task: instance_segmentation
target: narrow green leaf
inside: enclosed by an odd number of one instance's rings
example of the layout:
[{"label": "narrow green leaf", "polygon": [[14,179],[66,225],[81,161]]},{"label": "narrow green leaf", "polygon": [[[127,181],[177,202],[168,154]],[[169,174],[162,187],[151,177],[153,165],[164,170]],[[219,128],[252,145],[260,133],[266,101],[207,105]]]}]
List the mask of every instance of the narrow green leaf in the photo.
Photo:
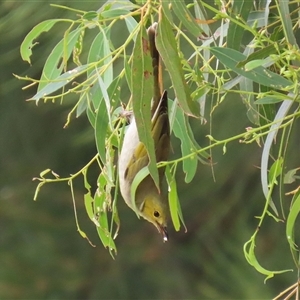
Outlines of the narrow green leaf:
[{"label": "narrow green leaf", "polygon": [[136,203],[135,199],[136,191],[139,185],[143,179],[144,179],[150,174],[149,170],[150,169],[146,166],[139,171],[134,178],[131,185],[131,194],[132,204],[132,208],[136,214],[139,219],[140,217],[138,212],[138,208],[136,207]]},{"label": "narrow green leaf", "polygon": [[94,222],[94,218],[93,203],[93,198],[92,198],[90,189],[91,187],[89,183],[88,184],[87,176],[87,172],[85,169],[82,174],[83,174],[84,180],[84,187],[86,188],[87,192],[88,193],[84,194],[84,202],[86,211],[90,219]]},{"label": "narrow green leaf", "polygon": [[248,62],[244,65],[244,69],[245,71],[249,71],[254,69],[260,66],[263,66],[265,62],[265,60],[263,59],[256,59],[258,60],[253,60]]},{"label": "narrow green leaf", "polygon": [[165,16],[170,24],[173,24],[173,19],[170,7],[170,1],[161,1],[161,5],[164,16]]},{"label": "narrow green leaf", "polygon": [[[131,16],[127,16],[125,19],[125,21],[129,34],[131,34],[135,29],[138,25],[137,21]],[[133,38],[134,43],[135,41],[135,39],[137,38]]]},{"label": "narrow green leaf", "polygon": [[94,220],[93,203],[93,199],[90,193],[86,193],[85,195],[84,193],[84,202],[86,211],[89,217],[93,222]]},{"label": "narrow green leaf", "polygon": [[[99,211],[97,217],[99,225],[99,226],[96,227],[98,234],[102,243],[105,248],[108,247],[110,251],[113,250],[116,252],[116,246],[114,241],[109,230],[108,220],[106,211]],[[102,198],[104,198],[97,195],[95,195],[94,202],[97,203],[98,203],[103,200],[99,198]],[[99,199],[101,200],[99,202],[98,198]]]},{"label": "narrow green leaf", "polygon": [[270,184],[275,181],[277,185],[277,183],[276,178],[280,175],[282,174],[283,158],[284,157],[279,157],[272,165],[269,172],[269,182]]},{"label": "narrow green leaf", "polygon": [[[240,50],[243,34],[245,30],[243,27],[236,23],[231,20],[230,21],[227,37],[227,47],[237,50]],[[238,19],[241,23],[241,21],[245,23],[246,23],[249,14],[253,5],[252,1],[246,0],[235,0],[233,3],[232,10],[231,15],[230,13],[231,18]]]},{"label": "narrow green leaf", "polygon": [[84,95],[82,94],[79,100],[78,107],[77,105],[76,112],[76,118],[77,118],[85,111],[86,111],[88,103],[87,102],[88,100],[87,99],[86,92]]},{"label": "narrow green leaf", "polygon": [[110,100],[111,104],[111,106],[116,106],[114,105],[119,104],[121,99],[120,98],[121,89],[120,88],[121,82],[121,78],[122,77],[118,76],[114,78],[114,79],[109,86],[107,90],[108,96]]},{"label": "narrow green leaf", "polygon": [[267,96],[262,98],[261,98],[255,101],[255,104],[265,105],[266,104],[273,104],[284,101],[285,100],[277,97],[271,96]]},{"label": "narrow green leaf", "polygon": [[106,111],[108,118],[109,122],[107,123],[110,125],[110,129],[112,129],[111,116],[111,105],[110,100],[107,89],[107,86],[102,79],[98,72],[98,69],[96,69],[96,70],[98,81],[99,86],[106,106]]},{"label": "narrow green leaf", "polygon": [[97,10],[97,12],[101,12],[106,11],[118,9],[124,9],[128,11],[134,10],[140,8],[139,6],[133,3],[131,2],[133,1],[127,0],[115,1],[107,0],[101,7],[101,8]]},{"label": "narrow green leaf", "polygon": [[[113,66],[111,61],[112,59],[110,47],[110,28],[103,27],[94,39],[90,48],[88,56],[88,63],[92,63],[97,62],[97,69],[106,85],[109,86],[113,79]],[[88,77],[92,75],[94,70],[88,70]]]},{"label": "narrow green leaf", "polygon": [[283,46],[278,45],[276,48],[274,44],[270,44],[270,45],[258,50],[247,56],[248,57],[244,60],[239,62],[236,67],[238,68],[242,68],[243,67],[248,63],[254,60],[264,59],[268,57],[273,54],[278,54],[278,50],[279,52],[282,47]]},{"label": "narrow green leaf", "polygon": [[128,87],[132,94],[132,85],[131,87],[132,81],[132,71],[128,62],[128,58],[125,52],[124,55],[124,65],[125,75]]},{"label": "narrow green leaf", "polygon": [[174,11],[174,12],[178,18],[190,33],[194,35],[194,37],[198,38],[204,31],[200,28],[195,19],[189,11],[186,6],[184,2],[185,1],[172,1],[172,7]]},{"label": "narrow green leaf", "polygon": [[128,10],[124,9],[111,9],[109,10],[103,11],[100,15],[101,18],[106,19],[115,18],[121,16],[127,15],[129,12]]},{"label": "narrow green leaf", "polygon": [[[186,119],[184,114],[181,109],[177,108],[174,122],[173,126],[173,130],[176,137],[180,139],[181,143],[181,148],[182,156],[184,156],[189,155],[194,149],[195,151],[194,146],[190,139],[189,134],[188,136],[189,131],[186,125]],[[198,155],[196,155],[191,158],[190,158],[183,160],[183,170],[185,174],[185,180],[188,184],[193,179],[196,173],[198,163],[197,156]]]},{"label": "narrow green leaf", "polygon": [[235,50],[227,48],[217,47],[211,47],[211,51],[226,67],[230,69],[236,73],[254,81],[262,85],[278,89],[283,89],[293,85],[293,83],[285,78],[263,67],[258,67],[252,70],[248,71],[241,69],[236,67],[238,63],[245,60],[246,56],[239,52]]},{"label": "narrow green leaf", "polygon": [[99,105],[96,110],[95,127],[95,138],[96,142],[97,150],[100,156],[101,161],[105,164],[106,158],[106,139],[107,131],[109,123],[109,119],[107,109],[105,102],[101,96],[100,87],[93,96],[95,97],[100,96],[102,100],[100,101]]},{"label": "narrow green leaf", "polygon": [[[283,25],[283,29],[286,39],[287,43],[299,49],[299,47],[294,34],[293,26],[291,16],[291,14],[289,10],[289,1],[284,1],[276,0],[277,5],[281,23]],[[299,62],[296,62],[298,66],[299,66]]]},{"label": "narrow green leaf", "polygon": [[61,61],[67,61],[71,54],[74,48],[80,34],[83,28],[78,28],[67,35],[56,45],[48,57],[45,63],[40,80],[39,85],[37,90],[40,91],[50,82],[56,79],[60,75],[63,70],[65,66]]},{"label": "narrow green leaf", "polygon": [[[258,261],[255,254],[255,241],[254,239],[250,239],[249,241],[244,244],[244,253],[245,257],[250,265],[251,265],[260,273],[266,276],[266,277],[265,281],[273,277],[274,277],[275,274],[279,274],[284,273],[293,270],[289,269],[277,271],[272,271],[268,270],[261,266],[261,265]],[[249,250],[248,248],[249,246]]]},{"label": "narrow green leaf", "polygon": [[96,116],[96,114],[94,108],[92,106],[92,100],[91,102],[90,97],[87,93],[87,107],[86,111],[88,119],[92,127],[95,128]]},{"label": "narrow green leaf", "polygon": [[133,111],[135,118],[140,142],[143,143],[147,151],[149,158],[149,162],[148,167],[151,175],[157,187],[159,187],[159,178],[156,161],[154,142],[151,133],[151,99],[153,95],[153,79],[152,60],[145,27],[141,27],[136,40],[134,47],[132,59],[132,97]]},{"label": "narrow green leaf", "polygon": [[88,65],[84,65],[82,66],[76,67],[75,69],[68,71],[60,76],[58,77],[54,80],[46,85],[31,98],[27,100],[34,100],[37,102],[42,98],[48,96],[62,87],[68,84],[73,80],[84,72],[89,66]]},{"label": "narrow green leaf", "polygon": [[171,173],[170,170],[169,166],[167,166],[165,170],[165,172],[168,184],[168,192],[169,190],[168,196],[169,206],[171,217],[175,230],[178,231],[180,230],[180,222],[179,217],[177,212],[178,210],[178,198],[176,182]]},{"label": "narrow green leaf", "polygon": [[106,200],[107,197],[105,188],[106,190],[107,181],[104,174],[102,172],[99,176],[98,181],[98,188],[95,194],[94,199],[94,207],[95,217],[98,223],[98,226],[96,226],[98,234],[104,246],[109,248],[110,252],[113,250],[116,251],[116,246],[111,235],[111,234],[109,226],[107,213],[108,209],[108,204]]},{"label": "narrow green leaf", "polygon": [[263,192],[266,199],[269,200],[269,204],[276,214],[278,217],[278,213],[276,208],[269,194],[268,169],[268,165],[271,147],[273,143],[273,141],[284,118],[293,104],[293,101],[287,100],[285,100],[280,106],[274,119],[274,123],[271,127],[264,144],[261,160],[261,180]]},{"label": "narrow green leaf", "polygon": [[89,11],[85,13],[84,13],[82,17],[82,19],[89,21],[93,21],[92,20],[97,18],[98,17],[98,13],[95,11]]},{"label": "narrow green leaf", "polygon": [[52,19],[41,22],[37,25],[27,34],[22,43],[20,49],[21,56],[23,60],[29,62],[27,63],[31,63],[30,56],[31,58],[32,52],[32,48],[38,43],[33,41],[41,34],[41,33],[49,31],[57,22],[61,22],[63,20],[59,19]]},{"label": "narrow green leaf", "polygon": [[80,59],[80,55],[82,51],[83,47],[83,39],[85,34],[85,30],[83,29],[80,33],[80,34],[74,47],[73,52],[73,60],[76,65],[79,66],[81,65]]},{"label": "narrow green leaf", "polygon": [[298,195],[296,199],[293,203],[290,210],[287,220],[286,227],[286,234],[287,240],[290,246],[291,250],[298,251],[299,251],[298,246],[296,245],[294,237],[295,225],[296,220],[300,212],[300,195]]},{"label": "narrow green leaf", "polygon": [[161,12],[162,15],[158,25],[158,31],[156,41],[156,45],[159,52],[168,72],[170,76],[175,93],[180,105],[186,114],[194,116],[200,116],[199,111],[199,104],[191,99],[191,92],[188,86],[185,81],[180,58],[179,57],[175,39],[173,34],[172,29],[170,24],[163,13]]}]

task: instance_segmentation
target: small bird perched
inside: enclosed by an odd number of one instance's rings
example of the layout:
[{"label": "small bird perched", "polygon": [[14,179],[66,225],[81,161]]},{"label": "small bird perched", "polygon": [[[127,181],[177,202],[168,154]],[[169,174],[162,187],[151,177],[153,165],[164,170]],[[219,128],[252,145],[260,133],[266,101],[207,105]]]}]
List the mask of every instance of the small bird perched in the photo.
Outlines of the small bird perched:
[{"label": "small bird perched", "polygon": [[[135,206],[131,198],[131,185],[137,173],[149,163],[149,158],[144,144],[140,142],[134,116],[133,116],[124,137],[123,145],[119,159],[119,174],[120,190],[123,197],[128,206],[132,209],[136,207],[138,214],[155,226],[162,235],[164,241],[168,241],[167,225],[167,201],[161,193],[162,187],[162,182],[164,175],[164,168],[159,168],[159,191],[151,175],[146,176],[137,187],[135,197]],[[151,122],[151,132],[155,147],[156,162],[167,161],[170,148],[170,131],[168,115],[168,100],[166,91],[163,92],[160,56],[155,45],[155,39],[157,23],[153,23],[147,30],[151,55],[152,59],[154,87],[152,102],[151,113],[152,117]]]}]

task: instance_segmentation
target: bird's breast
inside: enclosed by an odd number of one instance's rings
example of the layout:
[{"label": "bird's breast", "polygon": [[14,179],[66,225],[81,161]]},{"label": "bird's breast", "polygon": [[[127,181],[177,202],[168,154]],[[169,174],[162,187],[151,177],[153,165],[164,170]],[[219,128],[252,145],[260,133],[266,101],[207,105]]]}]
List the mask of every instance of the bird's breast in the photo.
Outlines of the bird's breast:
[{"label": "bird's breast", "polygon": [[119,174],[120,190],[123,197],[128,206],[132,208],[133,206],[131,200],[131,186],[132,180],[125,180],[125,174],[126,170],[135,150],[139,143],[139,139],[136,124],[134,117],[133,116],[131,122],[126,131],[123,142],[121,153],[119,159]]}]

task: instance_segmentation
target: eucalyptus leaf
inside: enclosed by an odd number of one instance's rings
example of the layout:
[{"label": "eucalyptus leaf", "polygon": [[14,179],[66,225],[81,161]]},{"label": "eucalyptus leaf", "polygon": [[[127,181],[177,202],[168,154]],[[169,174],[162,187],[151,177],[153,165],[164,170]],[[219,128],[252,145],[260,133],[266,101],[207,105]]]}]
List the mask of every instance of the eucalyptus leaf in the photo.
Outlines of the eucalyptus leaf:
[{"label": "eucalyptus leaf", "polygon": [[268,58],[273,54],[278,54],[278,50],[279,52],[282,48],[282,46],[278,45],[271,44],[256,51],[247,56],[247,58],[243,61],[239,62],[236,67],[241,68],[245,66],[248,63],[252,61],[257,60]]},{"label": "eucalyptus leaf", "polygon": [[260,84],[273,88],[279,89],[283,89],[288,88],[294,84],[285,78],[263,67],[258,67],[252,70],[248,71],[242,69],[237,67],[238,63],[245,60],[246,56],[239,52],[235,50],[227,48],[217,47],[211,47],[211,51],[221,62],[223,64],[230,69],[236,73],[254,81]]},{"label": "eucalyptus leaf", "polygon": [[284,116],[285,117],[289,110],[293,102],[289,100],[285,100],[281,105],[275,117],[274,122],[275,122],[271,127],[264,144],[261,160],[261,180],[263,192],[266,199],[269,199],[269,203],[272,208],[276,214],[277,216],[278,214],[277,210],[269,194],[269,184],[268,169],[268,165],[271,148],[273,141],[276,136],[279,127],[283,121]]},{"label": "eucalyptus leaf", "polygon": [[279,274],[291,271],[293,270],[290,269],[276,271],[273,271],[265,269],[258,261],[255,252],[255,241],[256,240],[252,239],[245,243],[244,248],[244,253],[245,257],[250,265],[251,265],[260,273],[266,276],[266,277],[265,281],[269,279],[274,277],[275,274]]},{"label": "eucalyptus leaf", "polygon": [[83,65],[81,66],[75,68],[75,69],[68,71],[60,76],[56,78],[56,79],[49,83],[45,86],[32,97],[27,100],[34,100],[37,102],[42,98],[49,96],[49,95],[68,84],[73,80],[83,73],[90,66],[88,65]]},{"label": "eucalyptus leaf", "polygon": [[[178,107],[176,111],[175,120],[173,126],[173,130],[176,137],[180,139],[181,143],[181,149],[182,155],[183,157],[192,154],[190,153],[194,150],[194,146],[191,141],[188,135],[189,131],[186,126],[186,120],[184,115],[182,111]],[[186,176],[185,177],[185,181],[188,183],[193,179],[196,173],[198,163],[197,156],[196,154],[190,158],[184,159],[183,162],[183,170]]]},{"label": "eucalyptus leaf", "polygon": [[[113,79],[113,72],[112,57],[110,49],[110,28],[103,27],[99,33],[95,37],[90,48],[88,56],[88,63],[93,63],[97,62],[97,73],[100,72],[102,78],[106,85],[109,86]],[[88,77],[95,73],[91,68],[88,72]]]},{"label": "eucalyptus leaf", "polygon": [[295,241],[295,232],[294,234],[295,228],[295,223],[298,216],[300,212],[300,195],[297,195],[297,196],[291,207],[287,220],[286,225],[286,237],[292,251],[299,251],[298,247]]},{"label": "eucalyptus leaf", "polygon": [[285,100],[278,97],[271,96],[267,96],[262,98],[261,98],[255,101],[255,104],[263,105],[268,104],[273,104],[278,103],[283,101]]},{"label": "eucalyptus leaf", "polygon": [[39,43],[33,41],[39,36],[39,35],[50,30],[57,22],[61,22],[64,20],[58,19],[49,19],[51,20],[46,20],[42,22],[35,26],[34,27],[26,36],[23,41],[20,47],[20,50],[21,56],[23,60],[29,62],[27,63],[31,63],[30,56],[31,58],[32,52],[32,48]]},{"label": "eucalyptus leaf", "polygon": [[156,41],[156,45],[159,52],[169,74],[171,79],[175,94],[178,100],[181,107],[185,112],[186,114],[199,117],[199,104],[190,98],[191,92],[188,86],[185,81],[180,58],[179,57],[175,39],[173,34],[172,29],[170,24],[164,15],[161,10],[162,17],[158,25],[158,29]]},{"label": "eucalyptus leaf", "polygon": [[186,6],[184,2],[185,1],[172,1],[172,7],[174,11],[174,12],[178,18],[190,33],[194,35],[194,37],[199,38],[200,35],[205,32],[202,29],[197,23],[195,19],[189,11]]},{"label": "eucalyptus leaf", "polygon": [[[246,29],[231,19],[230,22],[228,30],[227,39],[227,44],[228,48],[230,48],[238,50],[240,49],[243,36],[245,30]],[[253,2],[248,0],[235,0],[232,7],[231,14],[230,13],[231,18],[236,19],[240,22],[246,22],[249,14],[253,5]]]},{"label": "eucalyptus leaf", "polygon": [[276,181],[276,178],[280,175],[282,174],[283,159],[283,157],[279,157],[272,165],[269,171],[269,183]]},{"label": "eucalyptus leaf", "polygon": [[95,128],[95,138],[96,142],[97,150],[100,156],[101,161],[105,164],[106,158],[106,139],[109,120],[108,114],[105,102],[106,101],[102,100],[99,105],[96,111]]},{"label": "eucalyptus leaf", "polygon": [[50,82],[57,79],[62,72],[66,66],[65,64],[68,60],[71,55],[74,48],[81,33],[82,28],[78,28],[73,31],[68,33],[64,37],[54,48],[48,57],[45,63],[39,83],[37,91],[40,91]]},{"label": "eucalyptus leaf", "polygon": [[111,235],[110,228],[109,228],[107,212],[106,196],[105,187],[107,182],[106,181],[105,176],[101,173],[99,176],[98,182],[101,181],[101,184],[98,184],[98,189],[95,194],[94,199],[94,210],[97,221],[99,224],[99,226],[96,226],[97,231],[100,238],[104,246],[109,248],[109,249],[111,253],[113,249],[116,253],[116,246]]},{"label": "eucalyptus leaf", "polygon": [[149,171],[157,187],[159,187],[159,177],[156,164],[155,147],[151,132],[151,101],[153,94],[153,76],[150,75],[153,73],[152,66],[152,60],[148,43],[148,39],[145,28],[141,27],[136,40],[134,47],[132,59],[132,73],[131,77],[132,83],[131,82],[132,90],[132,100],[133,110],[136,122],[140,142],[143,143],[147,151],[149,158],[149,163],[148,165]]},{"label": "eucalyptus leaf", "polygon": [[180,231],[180,221],[178,213],[178,203],[179,205],[177,190],[176,182],[175,178],[171,174],[169,166],[167,166],[165,170],[165,172],[168,184],[168,198],[170,213],[173,224],[174,227],[176,231]]},{"label": "eucalyptus leaf", "polygon": [[131,185],[131,192],[132,208],[136,214],[139,219],[140,217],[138,211],[139,208],[136,207],[136,203],[135,199],[136,191],[141,182],[150,174],[149,168],[146,166],[139,171],[134,178]]}]

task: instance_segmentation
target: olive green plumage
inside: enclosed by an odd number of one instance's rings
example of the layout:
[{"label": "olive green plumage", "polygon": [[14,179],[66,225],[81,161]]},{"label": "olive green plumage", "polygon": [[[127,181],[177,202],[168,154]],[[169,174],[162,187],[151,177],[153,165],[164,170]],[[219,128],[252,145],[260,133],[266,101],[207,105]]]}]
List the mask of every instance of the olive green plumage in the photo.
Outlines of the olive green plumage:
[{"label": "olive green plumage", "polygon": [[[162,192],[162,181],[164,174],[164,168],[159,168],[159,183],[160,189],[158,190],[151,176],[144,178],[137,188],[135,198],[135,205],[133,205],[131,197],[131,185],[137,173],[149,163],[149,159],[146,148],[139,140],[136,123],[133,115],[131,121],[125,134],[121,152],[119,159],[119,172],[120,190],[123,197],[128,206],[132,209],[137,208],[139,215],[154,225],[163,236],[165,242],[168,238],[166,226],[167,224],[167,201]],[[155,44],[155,39],[157,24],[156,22],[148,28],[149,43],[152,60],[154,87],[151,111],[152,116],[151,123],[151,131],[154,142],[156,159],[157,162],[166,161],[168,158],[170,147],[170,132],[168,114],[168,100],[166,90],[163,93],[160,57]]]}]

